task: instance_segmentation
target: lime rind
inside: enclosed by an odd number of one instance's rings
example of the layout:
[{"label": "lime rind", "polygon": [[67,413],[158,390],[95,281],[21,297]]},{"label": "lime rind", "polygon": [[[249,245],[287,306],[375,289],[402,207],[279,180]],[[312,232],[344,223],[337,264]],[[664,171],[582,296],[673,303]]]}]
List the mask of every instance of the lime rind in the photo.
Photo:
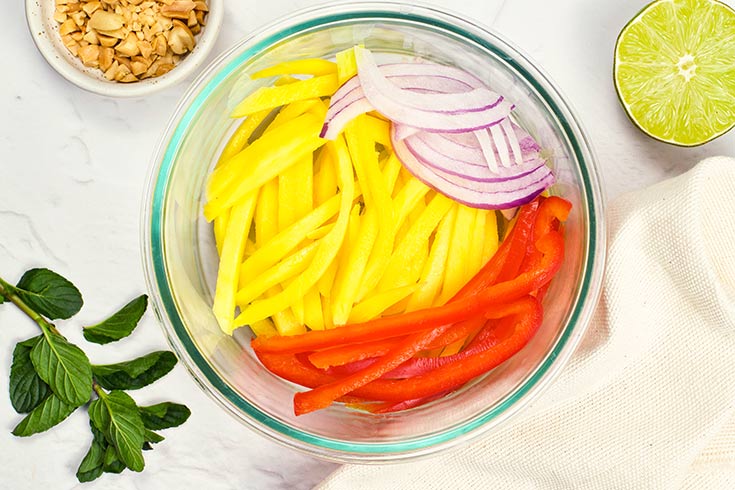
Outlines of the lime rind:
[{"label": "lime rind", "polygon": [[648,5],[625,26],[618,37],[615,49],[614,77],[615,87],[622,104],[633,123],[650,136],[665,142],[683,146],[695,146],[708,142],[735,127],[735,11],[723,3],[713,0],[657,0]]}]

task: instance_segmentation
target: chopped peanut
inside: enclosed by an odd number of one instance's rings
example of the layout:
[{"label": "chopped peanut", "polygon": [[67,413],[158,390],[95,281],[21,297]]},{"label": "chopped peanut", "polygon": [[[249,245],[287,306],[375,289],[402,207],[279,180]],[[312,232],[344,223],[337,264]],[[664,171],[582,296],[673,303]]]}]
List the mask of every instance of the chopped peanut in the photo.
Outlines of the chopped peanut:
[{"label": "chopped peanut", "polygon": [[161,76],[172,70],[183,57],[194,49],[196,38],[204,26],[209,8],[206,0],[55,0],[54,20],[59,24],[59,34],[65,47],[87,67],[99,68],[107,80],[125,83],[131,83],[148,78]]}]

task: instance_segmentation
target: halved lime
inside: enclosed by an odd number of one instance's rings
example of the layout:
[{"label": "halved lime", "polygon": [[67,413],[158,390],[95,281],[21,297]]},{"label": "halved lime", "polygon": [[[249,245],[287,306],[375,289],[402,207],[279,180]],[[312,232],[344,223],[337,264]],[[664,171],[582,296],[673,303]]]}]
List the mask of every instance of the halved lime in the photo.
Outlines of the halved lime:
[{"label": "halved lime", "polygon": [[614,78],[616,89],[623,105],[632,121],[647,134],[662,141],[683,146],[693,146],[705,143],[719,136],[735,126],[735,11],[723,3],[713,0],[656,0],[647,6],[625,26],[618,38],[615,49]]}]

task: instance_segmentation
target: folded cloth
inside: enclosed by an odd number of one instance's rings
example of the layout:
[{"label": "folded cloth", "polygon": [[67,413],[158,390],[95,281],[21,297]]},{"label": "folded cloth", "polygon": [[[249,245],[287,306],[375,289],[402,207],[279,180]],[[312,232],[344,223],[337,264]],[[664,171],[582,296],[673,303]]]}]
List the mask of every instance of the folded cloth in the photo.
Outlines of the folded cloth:
[{"label": "folded cloth", "polygon": [[526,410],[475,442],[431,458],[403,464],[373,466],[349,465],[340,468],[320,485],[320,489],[586,489],[735,489],[735,159],[719,157],[704,160],[688,173],[618,199],[609,207],[608,218],[610,243],[602,298],[592,324],[573,358],[554,383]]}]

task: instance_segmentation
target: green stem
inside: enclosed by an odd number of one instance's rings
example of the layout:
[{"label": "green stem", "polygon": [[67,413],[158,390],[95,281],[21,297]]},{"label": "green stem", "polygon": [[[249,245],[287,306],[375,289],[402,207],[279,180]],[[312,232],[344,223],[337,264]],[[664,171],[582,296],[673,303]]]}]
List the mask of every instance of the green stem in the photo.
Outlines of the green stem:
[{"label": "green stem", "polygon": [[19,309],[40,326],[42,330],[53,330],[54,328],[52,324],[35,311],[21,299],[18,295],[14,293],[14,288],[0,277],[0,294],[6,299],[16,305]]},{"label": "green stem", "polygon": [[93,378],[93,389],[97,394],[99,398],[105,398],[107,394],[99,384]]}]

